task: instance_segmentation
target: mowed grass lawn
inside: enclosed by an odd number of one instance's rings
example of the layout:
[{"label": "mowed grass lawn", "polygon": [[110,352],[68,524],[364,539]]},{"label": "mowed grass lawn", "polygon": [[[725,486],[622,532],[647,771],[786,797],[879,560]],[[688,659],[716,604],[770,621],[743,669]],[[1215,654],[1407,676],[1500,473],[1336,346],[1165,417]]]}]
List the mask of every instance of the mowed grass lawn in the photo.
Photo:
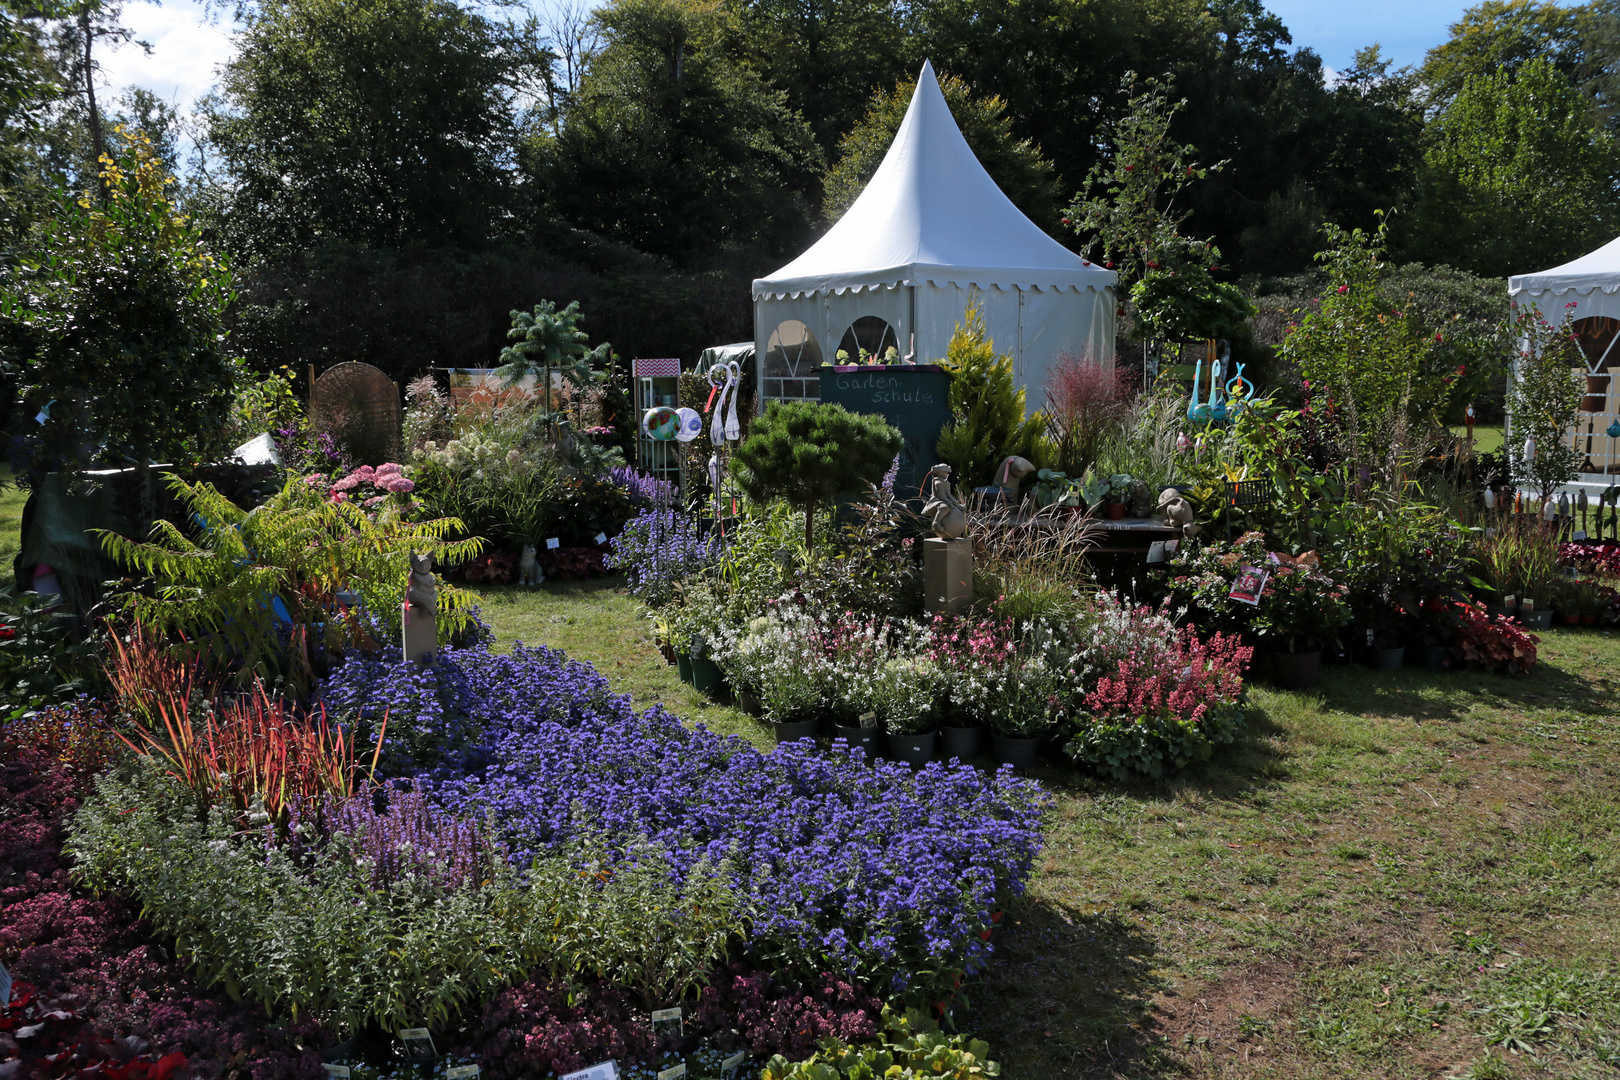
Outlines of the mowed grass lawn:
[{"label": "mowed grass lawn", "polygon": [[[1540,665],[1527,677],[1332,666],[1312,693],[1253,690],[1257,716],[1241,740],[1208,763],[1162,783],[1119,784],[1052,764],[1035,770],[1055,796],[1046,848],[1027,898],[1013,904],[990,971],[968,983],[960,1025],[990,1040],[1009,1080],[1079,1077],[1614,1077],[1620,1064],[1620,637],[1611,631],[1556,630],[1542,636]],[[483,611],[507,648],[514,639],[555,647],[594,664],[642,706],[658,700],[683,717],[769,745],[768,731],[735,709],[707,702],[680,681],[655,650],[636,603],[610,581],[483,590]]]}]

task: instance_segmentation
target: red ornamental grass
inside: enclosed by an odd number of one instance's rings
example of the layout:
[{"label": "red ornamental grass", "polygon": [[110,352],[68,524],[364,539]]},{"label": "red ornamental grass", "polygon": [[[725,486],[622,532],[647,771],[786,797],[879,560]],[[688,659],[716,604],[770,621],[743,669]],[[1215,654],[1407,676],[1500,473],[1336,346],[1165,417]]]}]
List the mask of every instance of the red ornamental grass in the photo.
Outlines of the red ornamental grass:
[{"label": "red ornamental grass", "polygon": [[[248,698],[223,702],[205,711],[200,723],[193,719],[193,702],[187,697],[158,702],[163,732],[139,731],[140,744],[124,739],[135,752],[158,756],[168,764],[170,773],[193,791],[204,806],[226,801],[241,813],[257,798],[274,821],[284,821],[290,802],[299,799],[342,799],[352,795],[356,766],[352,734],[328,722],[323,708],[314,718],[299,718],[285,702],[271,697],[257,680]],[[374,776],[388,722],[385,713],[369,768]]]}]

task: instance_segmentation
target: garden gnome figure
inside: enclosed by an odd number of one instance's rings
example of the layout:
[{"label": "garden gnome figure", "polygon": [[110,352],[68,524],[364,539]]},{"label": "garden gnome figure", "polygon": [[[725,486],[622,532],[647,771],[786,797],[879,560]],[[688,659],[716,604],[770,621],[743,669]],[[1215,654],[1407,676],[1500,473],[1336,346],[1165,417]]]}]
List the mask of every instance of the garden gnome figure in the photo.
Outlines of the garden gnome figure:
[{"label": "garden gnome figure", "polygon": [[924,539],[924,573],[925,611],[963,613],[971,606],[973,573],[972,542],[966,537],[967,519],[964,509],[954,496],[949,479],[951,466],[940,464],[930,469],[927,479],[929,497],[922,514],[932,525],[937,536]]},{"label": "garden gnome figure", "polygon": [[432,556],[411,553],[406,595],[402,605],[403,651],[406,660],[431,662],[436,658],[437,640],[436,614],[438,588],[432,569]]}]

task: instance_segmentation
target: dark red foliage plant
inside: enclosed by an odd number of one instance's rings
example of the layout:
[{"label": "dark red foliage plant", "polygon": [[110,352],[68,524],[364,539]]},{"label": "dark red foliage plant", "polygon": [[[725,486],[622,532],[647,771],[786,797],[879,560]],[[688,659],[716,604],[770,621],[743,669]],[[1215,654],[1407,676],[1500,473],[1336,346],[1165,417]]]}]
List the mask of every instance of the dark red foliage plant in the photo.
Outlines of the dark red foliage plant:
[{"label": "dark red foliage plant", "polygon": [[659,1044],[647,1019],[633,1011],[628,997],[621,990],[597,983],[570,990],[545,981],[529,981],[504,991],[484,1006],[481,1029],[469,1049],[478,1057],[483,1074],[492,1080],[521,1080],[550,1073],[563,1075],[611,1058],[623,1065],[656,1062]]},{"label": "dark red foliage plant", "polygon": [[1136,382],[1135,376],[1127,369],[1116,368],[1111,361],[1099,360],[1089,353],[1063,352],[1048,371],[1046,393],[1048,422],[1051,434],[1057,445],[1056,467],[1072,478],[1078,478],[1094,460],[1099,441],[1112,430],[1122,425],[1129,414]]},{"label": "dark red foliage plant", "polygon": [[335,1041],[330,1032],[309,1021],[274,1024],[262,1009],[217,999],[201,990],[124,900],[85,897],[72,886],[61,852],[64,820],[77,808],[91,777],[73,754],[57,757],[61,743],[48,743],[51,753],[20,741],[19,736],[39,733],[13,726],[0,730],[0,956],[17,981],[11,1007],[0,1012],[0,1080],[55,1080],[66,1077],[106,1077],[112,1080],[321,1080],[319,1049]]},{"label": "dark red foliage plant", "polygon": [[691,1022],[721,1050],[747,1049],[759,1058],[781,1053],[792,1061],[809,1057],[821,1039],[831,1037],[850,1043],[877,1039],[882,1003],[858,985],[824,972],[808,986],[775,977],[734,962],[703,989]]}]

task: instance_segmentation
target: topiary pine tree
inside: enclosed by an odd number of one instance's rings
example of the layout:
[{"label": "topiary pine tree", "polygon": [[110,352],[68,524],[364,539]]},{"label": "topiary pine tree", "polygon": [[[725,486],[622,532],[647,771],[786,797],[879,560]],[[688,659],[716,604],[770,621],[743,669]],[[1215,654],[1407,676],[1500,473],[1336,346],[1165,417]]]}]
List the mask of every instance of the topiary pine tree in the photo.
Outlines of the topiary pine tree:
[{"label": "topiary pine tree", "polygon": [[814,510],[817,504],[829,502],[839,494],[857,490],[863,481],[876,483],[889,467],[904,442],[899,431],[880,416],[850,412],[838,404],[772,401],[750,427],[750,433],[733,454],[729,468],[748,497],[759,503],[782,497],[791,507],[804,510],[807,550],[812,546]]},{"label": "topiary pine tree", "polygon": [[951,466],[960,493],[991,483],[996,466],[1007,456],[1018,455],[1042,465],[1045,419],[1040,412],[1025,418],[1025,391],[1015,385],[1011,356],[996,353],[985,327],[982,308],[976,300],[969,305],[948,344],[943,366],[952,374],[947,400],[953,420],[942,430],[936,448],[940,459]]}]

